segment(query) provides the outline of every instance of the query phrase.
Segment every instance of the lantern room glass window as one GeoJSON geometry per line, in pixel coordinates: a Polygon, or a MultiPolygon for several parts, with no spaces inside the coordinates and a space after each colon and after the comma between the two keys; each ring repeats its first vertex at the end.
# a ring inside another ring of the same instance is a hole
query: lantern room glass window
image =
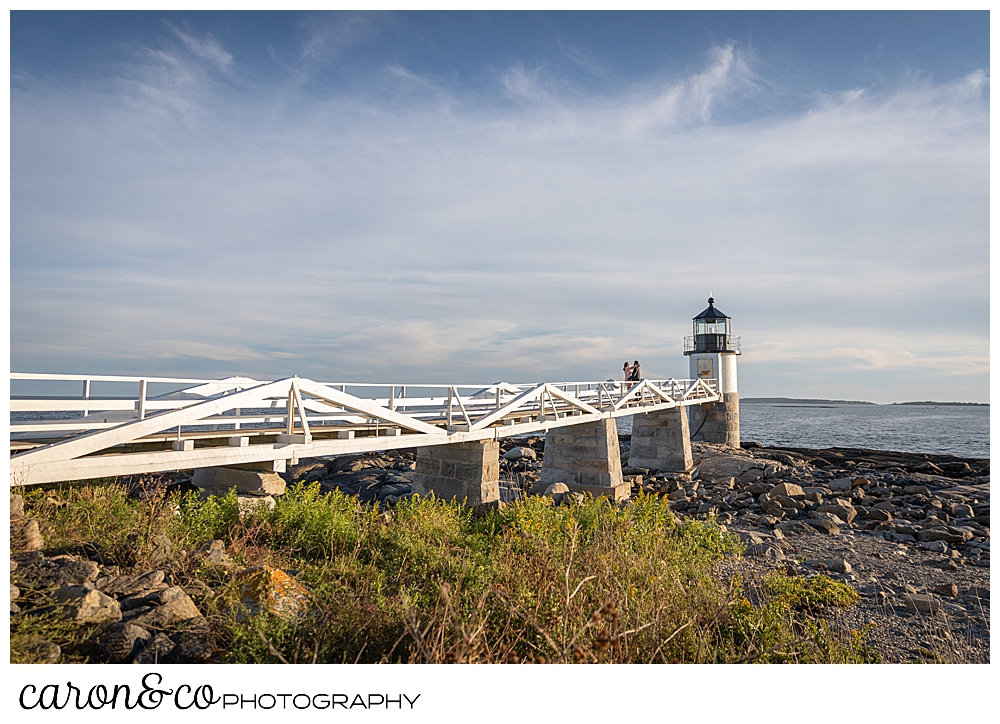
{"type": "Polygon", "coordinates": [[[701,335],[705,334],[716,335],[726,335],[730,334],[730,319],[700,319],[695,321],[694,328],[695,335],[701,335]]]}

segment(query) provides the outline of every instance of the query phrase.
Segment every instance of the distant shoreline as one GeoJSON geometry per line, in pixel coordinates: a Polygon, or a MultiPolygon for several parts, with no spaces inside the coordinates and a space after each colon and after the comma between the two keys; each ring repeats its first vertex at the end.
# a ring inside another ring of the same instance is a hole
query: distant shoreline
{"type": "MultiPolygon", "coordinates": [[[[744,397],[739,401],[744,404],[784,404],[807,405],[880,405],[876,403],[864,401],[805,398],[764,397],[744,397]]],[[[895,405],[899,406],[903,405],[926,406],[974,406],[989,407],[991,403],[919,401],[903,402],[885,403],[881,406],[895,405]]]]}

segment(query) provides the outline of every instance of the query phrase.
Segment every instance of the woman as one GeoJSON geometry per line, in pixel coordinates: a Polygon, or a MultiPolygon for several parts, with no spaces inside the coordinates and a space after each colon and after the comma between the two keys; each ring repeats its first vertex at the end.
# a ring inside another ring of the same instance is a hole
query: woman
{"type": "Polygon", "coordinates": [[[641,374],[641,369],[639,361],[635,360],[631,368],[631,376],[629,379],[636,382],[642,379],[641,374]]]}
{"type": "Polygon", "coordinates": [[[632,367],[626,359],[623,367],[624,381],[628,382],[632,380],[632,367]]]}

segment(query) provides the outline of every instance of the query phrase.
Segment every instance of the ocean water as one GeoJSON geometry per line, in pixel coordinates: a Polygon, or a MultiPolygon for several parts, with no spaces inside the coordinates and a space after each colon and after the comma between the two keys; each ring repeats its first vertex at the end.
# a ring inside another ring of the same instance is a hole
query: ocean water
{"type": "MultiPolygon", "coordinates": [[[[740,408],[741,439],[766,445],[820,449],[832,447],[846,447],[911,452],[949,454],[961,457],[989,458],[989,407],[894,405],[835,405],[743,404],[740,408]]],[[[631,417],[619,419],[619,433],[631,433],[631,417]]]]}

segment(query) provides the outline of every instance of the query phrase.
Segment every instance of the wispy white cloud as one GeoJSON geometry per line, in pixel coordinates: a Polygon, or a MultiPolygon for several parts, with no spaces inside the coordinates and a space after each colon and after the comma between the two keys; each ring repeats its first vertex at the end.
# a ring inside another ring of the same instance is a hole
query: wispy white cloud
{"type": "Polygon", "coordinates": [[[754,95],[759,89],[758,75],[752,68],[752,59],[745,50],[738,49],[735,43],[729,42],[723,45],[714,46],[709,50],[705,67],[684,77],[666,82],[662,87],[649,89],[638,97],[629,115],[629,126],[633,131],[646,129],[649,125],[662,125],[671,126],[678,123],[707,122],[712,119],[713,109],[731,99],[754,95]]]}
{"type": "Polygon", "coordinates": [[[222,73],[227,73],[234,56],[222,48],[219,42],[210,34],[206,34],[200,39],[189,33],[185,32],[169,23],[165,23],[177,36],[194,56],[210,62],[222,73]]]}
{"type": "Polygon", "coordinates": [[[532,102],[549,101],[552,97],[545,81],[545,73],[540,66],[526,67],[523,62],[517,61],[500,74],[500,79],[505,95],[509,98],[515,100],[522,100],[532,102]]]}
{"type": "Polygon", "coordinates": [[[558,46],[563,55],[570,60],[578,67],[593,77],[601,79],[606,79],[614,77],[614,72],[613,74],[604,60],[593,53],[565,42],[559,41],[558,46]]]}
{"type": "MultiPolygon", "coordinates": [[[[313,96],[289,87],[250,90],[205,72],[205,39],[199,46],[160,52],[122,78],[117,97],[87,86],[67,90],[35,85],[12,88],[12,365],[18,369],[307,374],[319,378],[499,379],[606,378],[637,357],[649,374],[685,375],[680,342],[711,288],[745,340],[740,380],[745,394],[775,394],[777,385],[807,389],[821,376],[831,396],[863,379],[876,398],[891,375],[894,394],[913,398],[933,379],[946,379],[955,398],[981,399],[988,388],[988,73],[978,72],[953,82],[818,97],[805,113],[734,118],[732,109],[767,86],[753,58],[732,43],[716,47],[688,76],[602,95],[586,95],[554,69],[513,64],[498,77],[493,98],[460,94],[397,63],[346,89],[313,96]]],[[[352,37],[318,29],[309,59],[352,37]]]]}

